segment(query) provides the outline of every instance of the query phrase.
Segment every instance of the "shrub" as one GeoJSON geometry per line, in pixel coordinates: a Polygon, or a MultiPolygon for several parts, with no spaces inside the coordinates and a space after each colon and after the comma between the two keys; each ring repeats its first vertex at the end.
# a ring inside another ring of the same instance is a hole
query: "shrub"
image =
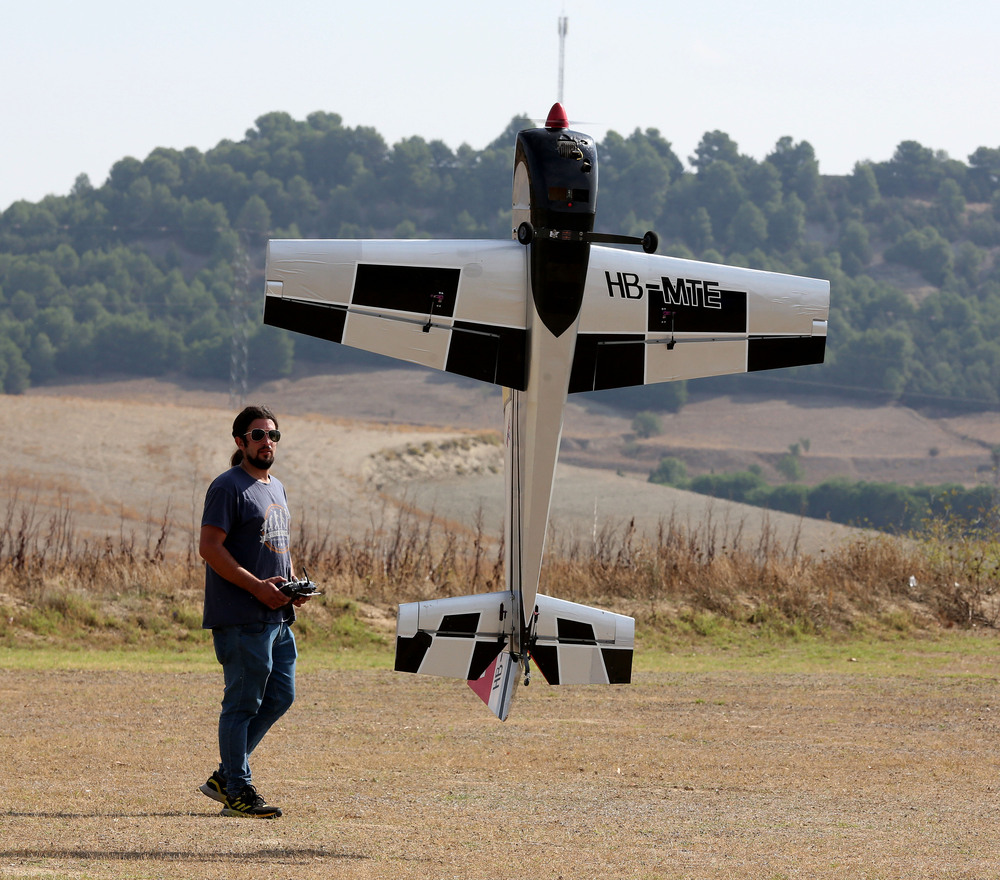
{"type": "Polygon", "coordinates": [[[688,482],[687,468],[681,460],[675,457],[669,456],[661,459],[659,465],[650,473],[648,481],[654,483],[675,486],[685,486],[688,482]]]}
{"type": "Polygon", "coordinates": [[[632,422],[632,429],[636,436],[643,439],[658,436],[662,433],[662,424],[659,416],[655,413],[647,409],[636,414],[632,422]]]}

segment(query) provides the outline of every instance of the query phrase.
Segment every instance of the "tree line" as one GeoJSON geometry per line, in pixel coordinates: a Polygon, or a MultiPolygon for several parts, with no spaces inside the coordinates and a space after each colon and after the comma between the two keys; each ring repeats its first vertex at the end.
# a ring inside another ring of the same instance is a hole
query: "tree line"
{"type": "Polygon", "coordinates": [[[954,484],[905,486],[900,484],[859,481],[835,478],[810,486],[795,482],[771,486],[756,469],[724,474],[704,474],[689,479],[682,461],[666,456],[649,475],[649,482],[674,486],[714,497],[807,517],[902,534],[925,532],[934,523],[944,522],[967,530],[995,529],[996,493],[992,487],[983,485],[967,488],[954,484]]]}
{"type": "MultiPolygon", "coordinates": [[[[338,347],[244,321],[245,312],[260,313],[264,248],[268,237],[509,238],[512,150],[516,132],[532,123],[517,117],[483,150],[410,136],[390,146],[372,127],[347,128],[336,113],[316,112],[302,121],[278,111],[261,117],[239,142],[227,140],[208,150],[157,148],[143,159],[123,157],[98,187],[82,174],[68,194],[15,203],[0,215],[0,390],[11,393],[64,376],[106,374],[228,376],[233,335],[249,334],[251,350],[270,353],[250,362],[256,380],[286,375],[297,361],[329,361],[350,356],[338,347]]],[[[760,161],[740,153],[736,142],[720,130],[706,133],[685,165],[659,130],[636,130],[625,136],[611,130],[598,145],[601,178],[597,230],[635,234],[654,228],[661,237],[661,253],[827,278],[833,287],[827,364],[760,376],[704,380],[708,389],[733,390],[753,380],[879,399],[992,407],[1000,400],[1000,150],[982,146],[963,161],[908,140],[885,162],[858,162],[849,176],[824,176],[811,145],[786,136],[760,161]]],[[[638,408],[683,402],[683,389],[660,387],[637,391],[628,399],[638,408]]]]}

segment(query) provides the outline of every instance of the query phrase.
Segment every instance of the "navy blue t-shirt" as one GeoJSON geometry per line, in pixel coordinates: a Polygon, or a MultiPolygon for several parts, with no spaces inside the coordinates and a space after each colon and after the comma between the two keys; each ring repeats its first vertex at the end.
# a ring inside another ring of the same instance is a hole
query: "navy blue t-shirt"
{"type": "MultiPolygon", "coordinates": [[[[240,565],[262,580],[277,575],[290,580],[291,570],[289,549],[290,518],[284,486],[273,475],[267,483],[258,481],[239,466],[234,466],[215,479],[207,491],[202,524],[220,528],[227,534],[223,544],[240,565]]],[[[294,619],[293,606],[289,605],[279,609],[270,609],[250,593],[218,575],[210,566],[206,564],[206,580],[203,628],[261,622],[275,622],[294,619]]]]}

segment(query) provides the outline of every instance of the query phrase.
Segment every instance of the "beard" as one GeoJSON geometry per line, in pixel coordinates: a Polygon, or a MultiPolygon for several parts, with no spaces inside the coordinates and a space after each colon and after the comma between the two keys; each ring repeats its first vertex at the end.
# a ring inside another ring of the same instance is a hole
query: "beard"
{"type": "Polygon", "coordinates": [[[273,455],[267,458],[263,458],[246,455],[246,459],[250,465],[261,470],[267,470],[273,465],[273,455]]]}

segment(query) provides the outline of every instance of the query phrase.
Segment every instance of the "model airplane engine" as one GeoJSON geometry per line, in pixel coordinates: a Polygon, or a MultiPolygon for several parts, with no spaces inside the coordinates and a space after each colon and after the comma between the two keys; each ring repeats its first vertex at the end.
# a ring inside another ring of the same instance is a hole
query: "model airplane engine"
{"type": "MultiPolygon", "coordinates": [[[[515,176],[525,172],[530,193],[530,214],[528,218],[539,238],[553,240],[580,240],[593,229],[596,210],[598,171],[596,147],[591,136],[570,130],[563,109],[557,104],[547,119],[545,128],[524,130],[518,133],[515,148],[515,176]]],[[[523,208],[520,192],[514,209],[523,208]]]]}

